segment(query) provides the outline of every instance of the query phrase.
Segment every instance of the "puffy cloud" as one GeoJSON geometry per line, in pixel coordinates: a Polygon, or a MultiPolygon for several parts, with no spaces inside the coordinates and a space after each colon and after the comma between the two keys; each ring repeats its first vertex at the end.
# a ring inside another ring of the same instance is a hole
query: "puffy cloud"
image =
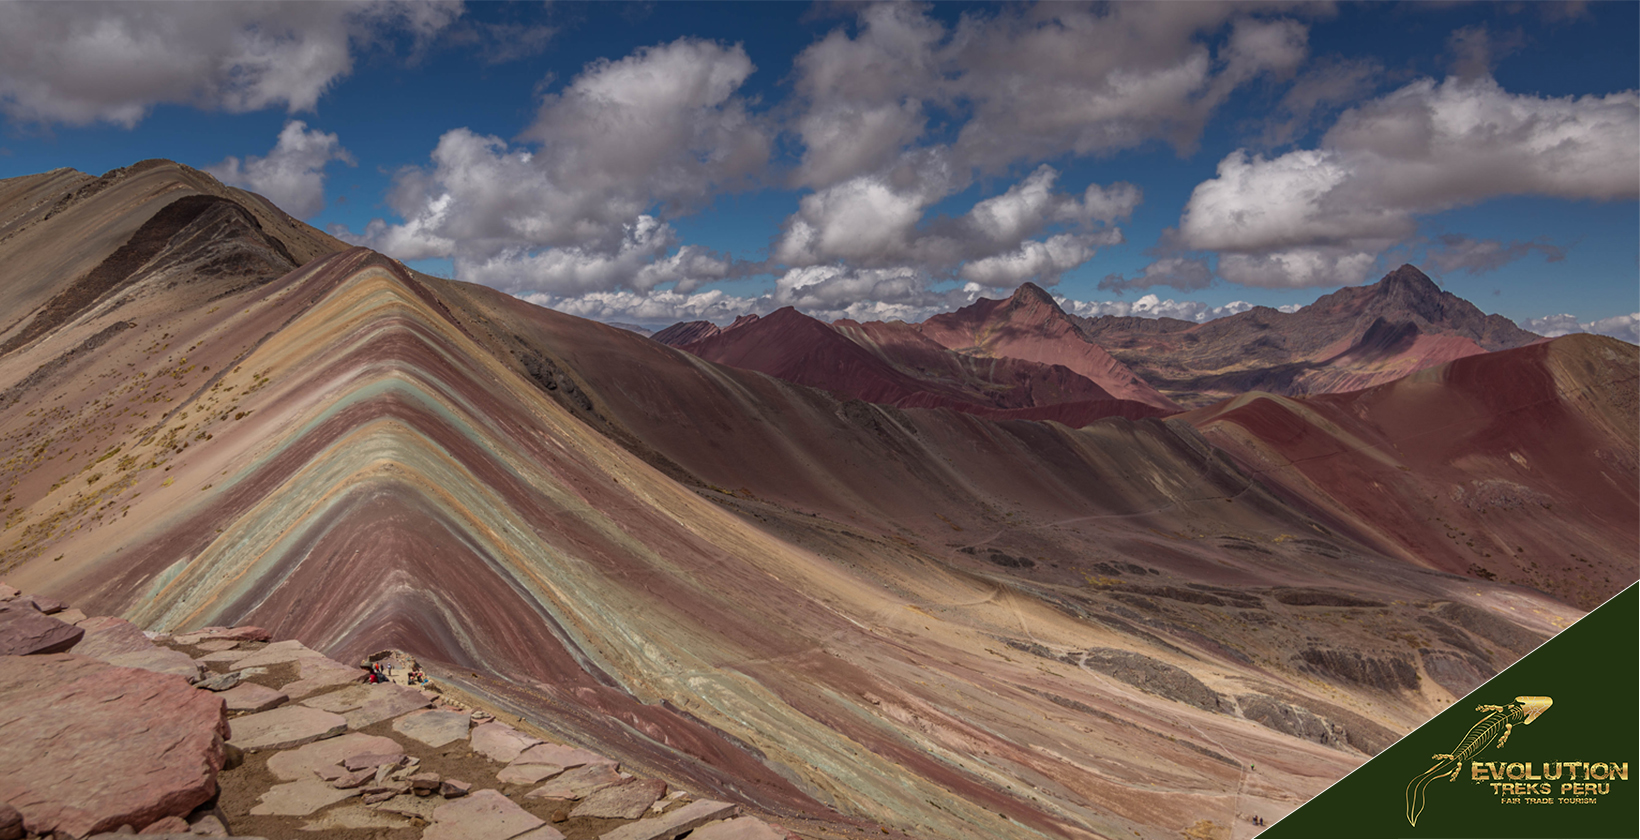
{"type": "Polygon", "coordinates": [[[1374,59],[1347,59],[1328,57],[1317,61],[1296,80],[1283,96],[1272,115],[1265,123],[1259,143],[1267,147],[1285,145],[1307,132],[1314,124],[1318,117],[1346,103],[1355,102],[1375,89],[1384,71],[1383,66],[1374,59]]]}
{"type": "Polygon", "coordinates": [[[939,97],[940,74],[935,51],[945,32],[918,7],[908,4],[884,4],[867,7],[860,14],[860,35],[851,39],[840,29],[804,50],[794,61],[795,91],[809,105],[796,120],[795,130],[806,149],[795,177],[797,184],[821,188],[888,166],[904,148],[922,135],[926,122],[923,100],[928,97],[939,97]]]}
{"type": "Polygon", "coordinates": [[[1509,263],[1526,257],[1535,251],[1542,254],[1546,262],[1559,262],[1566,257],[1566,249],[1544,241],[1517,241],[1508,243],[1491,239],[1481,240],[1455,234],[1446,234],[1436,238],[1436,245],[1427,250],[1424,263],[1439,273],[1448,273],[1461,270],[1473,275],[1495,270],[1509,263]]]}
{"type": "Polygon", "coordinates": [[[1234,89],[1263,75],[1289,73],[1306,55],[1307,27],[1291,19],[1264,20],[1247,16],[1239,4],[1122,3],[1092,8],[1053,4],[1006,11],[994,17],[967,15],[953,34],[944,56],[949,64],[951,94],[971,104],[973,116],[962,128],[953,149],[958,160],[993,171],[1021,159],[1046,159],[1066,153],[1081,155],[1106,154],[1162,138],[1184,153],[1193,149],[1208,118],[1234,89]],[[1229,22],[1231,31],[1215,55],[1207,43],[1229,22]]]}
{"type": "Polygon", "coordinates": [[[1184,291],[1192,291],[1207,288],[1213,282],[1213,271],[1204,260],[1185,257],[1166,257],[1155,261],[1145,267],[1140,275],[1129,280],[1118,274],[1109,274],[1097,285],[1100,290],[1121,294],[1130,289],[1168,286],[1184,291]]]}
{"type": "Polygon", "coordinates": [[[461,128],[444,133],[433,152],[431,167],[411,167],[397,174],[388,204],[404,221],[373,220],[362,233],[340,235],[403,259],[450,257],[459,277],[509,290],[569,294],[623,288],[643,291],[665,282],[680,282],[683,292],[732,273],[728,261],[694,245],[667,256],[677,237],[655,214],[684,212],[709,200],[715,194],[748,184],[766,166],[772,134],[735,93],[754,70],[743,49],[689,38],[639,50],[623,59],[593,61],[563,91],[546,96],[519,145],[461,128]]]}
{"type": "Polygon", "coordinates": [[[728,259],[695,245],[686,245],[667,257],[677,238],[673,228],[651,216],[643,215],[626,229],[626,237],[614,252],[576,246],[547,249],[535,252],[507,251],[488,258],[463,263],[462,279],[502,289],[570,295],[620,288],[646,292],[663,283],[674,283],[678,292],[690,292],[705,283],[726,278],[733,269],[728,259]]]}
{"type": "Polygon", "coordinates": [[[1060,173],[1045,164],[1001,194],[979,201],[963,216],[922,224],[929,207],[949,194],[953,184],[943,155],[932,152],[904,160],[906,171],[854,178],[805,196],[772,250],[773,262],[794,268],[832,267],[843,261],[855,267],[903,270],[929,278],[954,276],[995,288],[1010,287],[1030,278],[1051,285],[1063,273],[1090,260],[1098,247],[1123,243],[1122,231],[1110,223],[1128,218],[1143,196],[1132,184],[1089,185],[1080,197],[1053,189],[1060,173]]]}
{"type": "Polygon", "coordinates": [[[1507,195],[1537,195],[1576,199],[1633,199],[1640,191],[1640,96],[1633,91],[1602,96],[1550,98],[1506,93],[1492,78],[1464,79],[1453,77],[1440,84],[1426,78],[1344,113],[1315,150],[1296,150],[1270,159],[1238,150],[1221,161],[1216,177],[1195,188],[1169,244],[1184,250],[1219,251],[1218,272],[1224,279],[1253,286],[1294,287],[1359,283],[1371,272],[1380,253],[1412,236],[1419,216],[1507,195]]]}
{"type": "Polygon", "coordinates": [[[272,151],[265,157],[249,156],[243,162],[232,155],[217,165],[205,167],[206,171],[226,183],[247,188],[264,196],[294,217],[307,219],[324,208],[324,166],[333,161],[341,161],[351,166],[356,164],[351,154],[341,145],[337,134],[307,129],[305,121],[293,120],[286,123],[272,151]]]}
{"type": "Polygon", "coordinates": [[[1033,278],[1049,285],[1056,283],[1060,275],[1085,263],[1093,257],[1099,245],[1120,244],[1123,240],[1121,231],[1114,228],[1102,234],[1093,235],[1059,234],[1042,241],[1026,241],[1013,251],[969,261],[959,270],[959,277],[993,288],[1011,287],[1033,278]]]}
{"type": "Polygon", "coordinates": [[[620,290],[563,296],[539,292],[521,295],[523,300],[581,317],[607,322],[635,323],[648,326],[662,326],[680,321],[703,320],[726,323],[740,315],[752,312],[763,314],[772,310],[758,298],[732,296],[718,290],[687,294],[669,290],[655,290],[647,293],[620,290]]]}
{"type": "Polygon", "coordinates": [[[157,104],[174,103],[239,113],[281,106],[292,112],[311,110],[329,86],[352,70],[352,45],[406,32],[421,42],[447,26],[461,13],[460,3],[197,3],[182,5],[138,3],[0,3],[0,112],[21,121],[78,125],[105,122],[132,128],[157,104]]]}
{"type": "MultiPolygon", "coordinates": [[[[1154,294],[1148,294],[1134,301],[1078,301],[1062,298],[1055,298],[1067,312],[1084,317],[1097,317],[1106,315],[1157,318],[1167,317],[1201,323],[1252,309],[1254,305],[1243,301],[1234,301],[1224,305],[1215,307],[1199,301],[1176,301],[1172,299],[1163,300],[1154,294]]],[[[1277,308],[1284,312],[1295,312],[1300,305],[1290,305],[1277,308]]]]}
{"type": "Polygon", "coordinates": [[[1555,337],[1578,332],[1594,333],[1614,337],[1635,344],[1640,344],[1640,312],[1583,322],[1569,314],[1560,314],[1525,320],[1521,325],[1524,329],[1549,337],[1555,337]]]}

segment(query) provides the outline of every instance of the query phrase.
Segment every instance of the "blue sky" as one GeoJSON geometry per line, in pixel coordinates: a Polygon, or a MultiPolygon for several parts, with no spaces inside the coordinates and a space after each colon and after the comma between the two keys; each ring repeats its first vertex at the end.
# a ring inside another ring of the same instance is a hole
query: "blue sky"
{"type": "Polygon", "coordinates": [[[169,157],[262,193],[309,222],[438,274],[483,283],[578,315],[651,325],[794,305],[824,318],[918,318],[1033,281],[1052,288],[1072,310],[1212,318],[1248,303],[1290,307],[1412,261],[1453,292],[1543,332],[1592,329],[1636,340],[1640,285],[1640,3],[1440,4],[809,5],[792,3],[346,3],[0,4],[0,178],[67,166],[95,174],[148,157],[169,157]]]}

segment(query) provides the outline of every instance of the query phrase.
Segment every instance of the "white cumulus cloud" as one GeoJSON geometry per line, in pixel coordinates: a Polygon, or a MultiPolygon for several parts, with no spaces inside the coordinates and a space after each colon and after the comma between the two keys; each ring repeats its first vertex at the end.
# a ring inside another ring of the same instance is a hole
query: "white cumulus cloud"
{"type": "Polygon", "coordinates": [[[1219,252],[1218,274],[1231,282],[1267,288],[1358,284],[1371,273],[1381,252],[1412,237],[1421,216],[1502,196],[1529,195],[1598,200],[1633,199],[1640,191],[1640,99],[1635,90],[1603,96],[1549,97],[1507,93],[1491,77],[1449,78],[1440,84],[1426,78],[1343,113],[1317,149],[1297,150],[1272,158],[1237,150],[1220,162],[1216,178],[1197,185],[1170,244],[1186,250],[1219,252]]]}
{"type": "Polygon", "coordinates": [[[310,110],[335,81],[351,72],[354,46],[404,31],[423,41],[449,25],[462,12],[460,3],[84,3],[16,3],[0,3],[0,111],[18,121],[78,125],[104,122],[132,128],[157,104],[172,103],[239,113],[280,106],[293,113],[310,110]]]}
{"type": "Polygon", "coordinates": [[[305,121],[291,120],[284,126],[273,149],[264,157],[250,156],[243,160],[231,156],[217,164],[205,167],[206,171],[226,183],[246,188],[263,195],[295,218],[309,218],[324,208],[325,166],[333,160],[356,166],[353,156],[341,145],[337,134],[308,129],[305,121]]]}
{"type": "Polygon", "coordinates": [[[692,210],[719,193],[750,185],[767,165],[773,130],[750,113],[737,91],[755,69],[742,48],[686,38],[639,50],[620,60],[601,59],[586,66],[563,90],[545,97],[532,123],[516,144],[461,128],[444,133],[432,154],[431,165],[398,172],[388,203],[403,221],[372,220],[361,233],[339,232],[342,237],[404,259],[451,257],[458,277],[521,293],[575,294],[619,289],[644,290],[673,281],[684,291],[731,274],[729,261],[697,246],[680,246],[665,216],[692,210]]]}
{"type": "Polygon", "coordinates": [[[1640,312],[1582,322],[1570,314],[1560,314],[1525,320],[1521,325],[1525,329],[1550,338],[1579,332],[1601,334],[1621,339],[1630,343],[1640,344],[1640,312]]]}

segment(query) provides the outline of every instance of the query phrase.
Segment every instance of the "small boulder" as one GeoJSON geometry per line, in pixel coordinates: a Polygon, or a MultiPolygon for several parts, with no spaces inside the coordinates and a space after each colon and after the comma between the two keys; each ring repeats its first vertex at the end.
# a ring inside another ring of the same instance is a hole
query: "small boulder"
{"type": "MultiPolygon", "coordinates": [[[[22,814],[7,803],[0,800],[0,840],[21,840],[25,835],[22,814]]],[[[0,588],[5,587],[1,583],[0,588]]],[[[16,590],[12,590],[15,595],[16,590]]]]}
{"type": "Polygon", "coordinates": [[[453,799],[465,796],[471,791],[471,784],[466,782],[452,779],[445,779],[440,783],[439,792],[441,796],[447,799],[453,799]]]}
{"type": "Polygon", "coordinates": [[[0,581],[0,602],[5,602],[10,601],[18,597],[22,593],[18,589],[0,581]]]}
{"type": "Polygon", "coordinates": [[[401,750],[392,752],[357,754],[345,757],[342,762],[342,766],[350,771],[369,770],[374,773],[377,769],[384,765],[390,765],[396,767],[404,763],[407,757],[401,750]]]}
{"type": "Polygon", "coordinates": [[[72,649],[86,634],[83,629],[38,612],[31,605],[21,606],[14,600],[0,604],[0,655],[33,655],[59,653],[72,649]]]}
{"type": "MultiPolygon", "coordinates": [[[[339,789],[351,789],[360,787],[374,779],[375,775],[374,768],[343,772],[331,781],[332,787],[339,789]]],[[[324,777],[325,773],[320,773],[320,778],[324,777]]]]}
{"type": "Polygon", "coordinates": [[[411,786],[412,792],[419,796],[429,796],[439,789],[442,779],[438,773],[421,773],[410,776],[408,780],[411,786]]]}
{"type": "Polygon", "coordinates": [[[66,604],[59,600],[39,595],[32,595],[28,599],[36,610],[47,615],[51,615],[62,612],[67,608],[66,604]]]}
{"type": "Polygon", "coordinates": [[[160,819],[151,823],[141,830],[138,834],[145,835],[183,833],[189,833],[190,827],[183,817],[172,815],[160,819]]]}
{"type": "Polygon", "coordinates": [[[253,713],[267,711],[285,704],[289,699],[284,692],[253,683],[242,682],[220,694],[228,711],[253,713]]]}
{"type": "Polygon", "coordinates": [[[242,675],[238,670],[224,674],[217,675],[204,679],[194,684],[196,688],[217,692],[225,692],[241,683],[242,675]]]}

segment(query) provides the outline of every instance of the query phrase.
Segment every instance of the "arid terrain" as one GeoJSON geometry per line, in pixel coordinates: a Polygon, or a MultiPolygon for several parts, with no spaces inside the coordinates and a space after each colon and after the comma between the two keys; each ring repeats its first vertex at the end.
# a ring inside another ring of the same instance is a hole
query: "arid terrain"
{"type": "Polygon", "coordinates": [[[1447,295],[1407,266],[1375,286],[1345,289],[1292,316],[1262,309],[1204,324],[1071,319],[1035,286],[916,325],[825,323],[788,309],[729,328],[677,330],[680,347],[526,303],[486,287],[433,278],[296,222],[263,200],[172,162],[147,161],[97,177],[66,170],[0,181],[0,580],[165,634],[248,623],[347,663],[387,647],[406,650],[454,688],[550,737],[704,797],[737,804],[818,837],[888,831],[926,838],[1239,838],[1286,813],[1640,576],[1639,349],[1616,339],[1577,334],[1544,342],[1447,295]]]}

